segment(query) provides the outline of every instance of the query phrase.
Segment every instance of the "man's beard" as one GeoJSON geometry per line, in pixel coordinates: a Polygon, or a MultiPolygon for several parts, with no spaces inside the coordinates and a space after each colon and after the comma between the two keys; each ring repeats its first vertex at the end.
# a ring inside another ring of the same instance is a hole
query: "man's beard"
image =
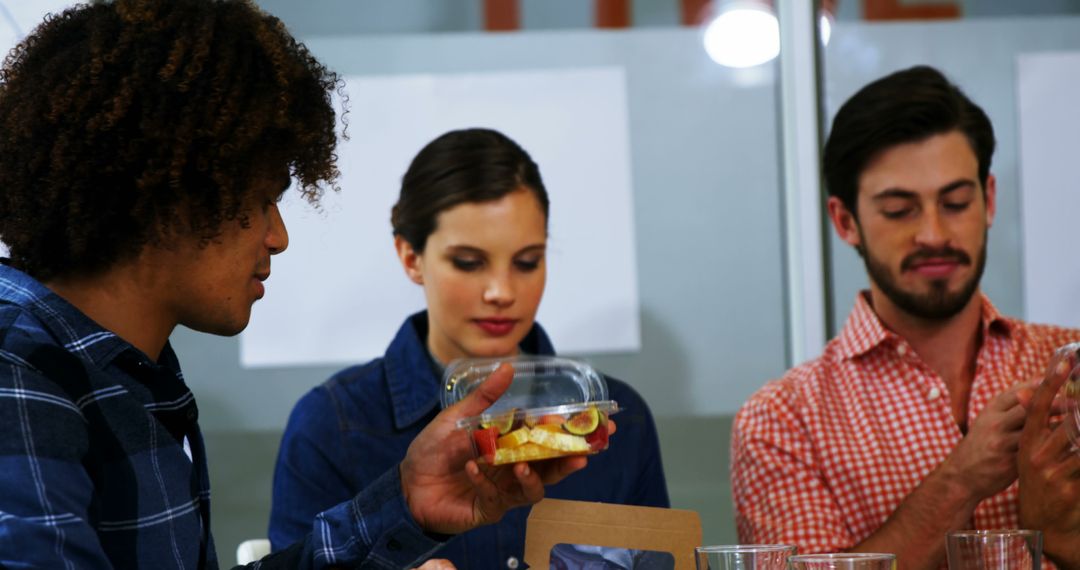
{"type": "MultiPolygon", "coordinates": [[[[946,279],[930,281],[930,291],[922,294],[905,291],[898,284],[886,264],[875,258],[868,249],[859,248],[870,278],[893,304],[910,315],[927,320],[946,320],[956,315],[967,305],[977,289],[985,267],[987,236],[984,231],[984,241],[975,260],[975,273],[953,293],[948,290],[948,283],[946,279]]],[[[972,261],[969,255],[960,250],[947,247],[938,250],[922,249],[908,256],[901,262],[900,271],[903,272],[916,262],[928,258],[941,258],[954,260],[961,265],[971,265],[972,261]]],[[[863,244],[867,243],[859,228],[863,244]]]]}

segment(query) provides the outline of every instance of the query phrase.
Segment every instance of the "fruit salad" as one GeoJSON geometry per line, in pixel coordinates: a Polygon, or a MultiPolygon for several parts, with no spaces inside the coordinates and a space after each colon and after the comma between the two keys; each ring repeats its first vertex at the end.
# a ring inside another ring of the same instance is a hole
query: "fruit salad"
{"type": "Polygon", "coordinates": [[[447,408],[462,400],[484,383],[495,370],[507,364],[513,368],[513,382],[485,414],[458,420],[458,427],[466,430],[473,442],[478,460],[483,463],[497,465],[534,461],[573,455],[587,455],[602,451],[608,447],[609,427],[608,417],[619,410],[616,402],[609,400],[605,377],[587,363],[554,356],[518,355],[506,358],[461,359],[449,363],[443,375],[444,390],[440,399],[443,407],[447,408]]]}
{"type": "Polygon", "coordinates": [[[534,461],[574,455],[588,455],[604,450],[608,445],[608,414],[617,411],[617,406],[611,401],[592,404],[579,404],[544,410],[512,410],[493,416],[482,416],[478,424],[472,431],[472,438],[480,462],[495,465],[534,461]]]}

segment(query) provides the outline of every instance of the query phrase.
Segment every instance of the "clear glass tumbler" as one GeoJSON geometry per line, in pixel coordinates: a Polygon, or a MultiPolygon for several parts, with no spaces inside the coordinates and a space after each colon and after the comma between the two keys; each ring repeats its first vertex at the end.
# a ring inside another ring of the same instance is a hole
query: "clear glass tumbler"
{"type": "Polygon", "coordinates": [[[888,553],[837,553],[835,554],[810,554],[793,556],[789,560],[792,570],[894,570],[896,563],[896,555],[888,553]]]}
{"type": "Polygon", "coordinates": [[[796,554],[796,547],[792,545],[724,545],[720,546],[703,546],[695,548],[697,570],[786,570],[788,558],[796,554]]]}
{"type": "Polygon", "coordinates": [[[1055,408],[1064,415],[1063,421],[1066,432],[1072,442],[1074,447],[1080,449],[1080,342],[1065,345],[1057,349],[1051,358],[1048,368],[1048,374],[1068,375],[1056,399],[1055,408]]]}
{"type": "Polygon", "coordinates": [[[1037,570],[1041,567],[1042,544],[1041,531],[1033,530],[1011,529],[1013,530],[970,530],[951,532],[947,535],[946,545],[949,570],[1037,570]]]}

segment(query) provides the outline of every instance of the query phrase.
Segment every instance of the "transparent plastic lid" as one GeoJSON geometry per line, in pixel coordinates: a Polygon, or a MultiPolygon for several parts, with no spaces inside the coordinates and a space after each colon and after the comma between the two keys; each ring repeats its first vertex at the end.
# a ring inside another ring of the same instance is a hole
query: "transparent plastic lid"
{"type": "Polygon", "coordinates": [[[617,404],[609,400],[605,380],[595,369],[584,363],[558,357],[525,356],[512,358],[459,360],[451,363],[444,375],[443,407],[450,406],[464,398],[479,386],[503,363],[510,363],[515,371],[512,383],[503,396],[481,415],[460,419],[456,425],[469,433],[478,462],[496,465],[544,460],[573,455],[590,455],[607,450],[611,431],[608,417],[619,410],[617,404]]]}
{"type": "Polygon", "coordinates": [[[603,376],[588,364],[564,358],[549,356],[520,356],[508,358],[462,359],[450,363],[444,374],[444,390],[442,394],[442,406],[447,407],[461,400],[475,389],[503,363],[510,363],[515,371],[511,387],[485,412],[484,417],[499,416],[511,411],[521,414],[561,413],[582,409],[591,403],[608,414],[618,408],[608,400],[607,386],[603,376]]]}

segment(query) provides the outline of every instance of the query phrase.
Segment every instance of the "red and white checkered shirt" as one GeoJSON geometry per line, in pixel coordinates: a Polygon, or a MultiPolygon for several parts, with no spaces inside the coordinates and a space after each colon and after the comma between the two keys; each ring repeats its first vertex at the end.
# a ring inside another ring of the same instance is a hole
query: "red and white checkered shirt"
{"type": "MultiPolygon", "coordinates": [[[[874,533],[928,474],[940,464],[963,437],[952,413],[946,386],[903,339],[885,328],[863,294],[858,295],[853,311],[839,336],[830,341],[821,357],[801,365],[760,389],[737,414],[733,433],[731,474],[739,539],[744,543],[785,543],[798,545],[800,553],[846,551],[874,533]]],[[[968,409],[969,424],[995,396],[1014,383],[1041,376],[1055,347],[1080,340],[1080,330],[1031,324],[1001,316],[983,296],[982,337],[968,409]]],[[[1018,522],[1016,482],[1006,490],[983,501],[977,508],[970,528],[981,529],[1017,528],[1018,522]]]]}

